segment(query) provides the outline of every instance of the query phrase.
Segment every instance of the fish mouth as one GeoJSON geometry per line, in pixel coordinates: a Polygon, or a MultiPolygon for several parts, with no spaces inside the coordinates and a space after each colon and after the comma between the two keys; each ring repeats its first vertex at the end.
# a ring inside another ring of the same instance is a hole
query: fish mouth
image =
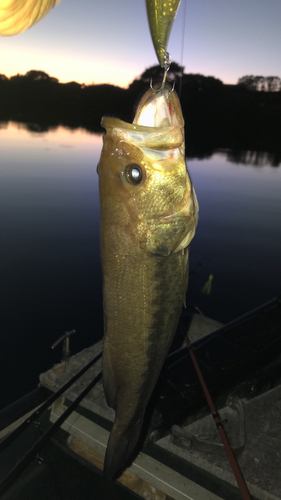
{"type": "Polygon", "coordinates": [[[103,118],[101,124],[107,131],[111,130],[113,134],[118,136],[121,141],[128,142],[140,148],[144,148],[151,149],[155,151],[166,151],[175,149],[184,146],[184,121],[179,100],[177,94],[167,82],[162,89],[161,84],[157,84],[155,88],[150,88],[143,96],[138,105],[133,123],[127,123],[117,118],[107,117],[103,118]]]}
{"type": "Polygon", "coordinates": [[[157,128],[176,126],[184,127],[184,122],[178,97],[170,85],[166,83],[163,89],[161,84],[157,84],[154,89],[151,85],[150,91],[146,92],[142,99],[140,100],[133,123],[142,126],[157,128]]]}

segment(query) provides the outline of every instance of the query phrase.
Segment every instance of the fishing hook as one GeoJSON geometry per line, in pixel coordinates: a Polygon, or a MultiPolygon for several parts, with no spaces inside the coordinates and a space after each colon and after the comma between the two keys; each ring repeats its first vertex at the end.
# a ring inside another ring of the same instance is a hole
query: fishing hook
{"type": "MultiPolygon", "coordinates": [[[[150,88],[155,91],[163,90],[165,86],[167,74],[170,68],[171,60],[170,55],[167,51],[164,57],[164,73],[160,89],[156,89],[153,87],[152,78],[152,76],[150,80],[150,88]]],[[[175,87],[175,82],[174,80],[173,85],[171,92],[173,92],[175,87]]]]}
{"type": "Polygon", "coordinates": [[[171,62],[170,54],[166,51],[164,58],[164,73],[162,82],[161,87],[161,91],[164,88],[166,80],[167,74],[170,68],[171,62]]]}
{"type": "MultiPolygon", "coordinates": [[[[153,85],[153,80],[151,76],[150,83],[150,87],[153,91],[158,92],[159,92],[164,88],[163,81],[162,82],[160,88],[154,88],[153,85]]],[[[155,85],[159,85],[158,83],[155,85]]],[[[165,82],[164,83],[165,85],[165,82]]]]}
{"type": "MultiPolygon", "coordinates": [[[[164,89],[165,84],[165,80],[164,82],[163,84],[163,81],[160,88],[154,88],[153,85],[152,81],[152,77],[151,76],[150,83],[150,87],[153,91],[158,92],[159,92],[164,89]]],[[[171,91],[169,92],[169,96],[175,89],[175,81],[174,79],[173,84],[171,91]]],[[[97,168],[97,173],[99,173],[98,170],[98,165],[97,168]]],[[[164,78],[162,79],[164,80],[164,78]]]]}

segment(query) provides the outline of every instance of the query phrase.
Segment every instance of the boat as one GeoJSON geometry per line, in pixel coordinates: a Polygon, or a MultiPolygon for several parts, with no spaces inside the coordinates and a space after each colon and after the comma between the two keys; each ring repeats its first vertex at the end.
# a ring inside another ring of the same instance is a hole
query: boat
{"type": "MultiPolygon", "coordinates": [[[[124,499],[141,498],[158,500],[237,500],[241,495],[209,409],[190,355],[191,348],[216,406],[252,498],[262,500],[276,500],[281,498],[280,456],[281,440],[280,434],[281,414],[281,298],[278,297],[223,326],[189,307],[183,313],[174,343],[165,363],[149,405],[143,430],[142,445],[133,463],[116,481],[106,480],[102,474],[103,462],[107,441],[115,414],[106,404],[101,381],[101,341],[70,357],[66,342],[63,361],[40,375],[38,388],[0,412],[0,497],[5,500],[46,499],[124,499]],[[191,342],[189,347],[185,343],[186,332],[191,342]]],[[[69,331],[64,339],[69,343],[69,331]]]]}

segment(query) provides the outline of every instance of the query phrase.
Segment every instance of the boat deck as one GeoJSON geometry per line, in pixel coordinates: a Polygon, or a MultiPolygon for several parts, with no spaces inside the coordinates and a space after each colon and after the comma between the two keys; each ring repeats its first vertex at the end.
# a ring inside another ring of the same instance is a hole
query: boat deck
{"type": "MultiPolygon", "coordinates": [[[[116,489],[111,481],[106,481],[101,474],[107,441],[115,413],[106,404],[101,381],[84,397],[63,423],[55,435],[44,447],[38,456],[3,496],[3,500],[33,498],[33,493],[41,482],[46,488],[46,495],[40,498],[79,500],[82,491],[84,500],[95,490],[95,498],[144,498],[150,500],[239,500],[241,496],[224,450],[219,440],[212,416],[210,416],[190,362],[188,350],[183,348],[170,355],[167,360],[153,401],[154,407],[149,424],[145,428],[146,439],[143,446],[131,467],[122,474],[116,489]],[[47,484],[54,489],[53,493],[48,490],[47,484]]],[[[205,373],[205,380],[215,398],[217,407],[253,499],[264,500],[281,500],[280,456],[281,442],[281,358],[280,354],[281,338],[281,304],[279,298],[225,326],[199,316],[189,318],[189,334],[195,354],[205,373]],[[228,349],[223,352],[222,345],[228,345],[228,349]]],[[[54,395],[52,405],[45,413],[4,451],[4,466],[0,473],[0,482],[18,454],[24,454],[24,439],[34,442],[35,436],[60,418],[98,374],[102,368],[100,359],[60,396],[54,395]]],[[[71,357],[68,366],[63,362],[40,375],[40,387],[52,395],[93,359],[101,351],[102,341],[71,357]]],[[[0,439],[10,433],[28,415],[21,415],[20,419],[3,428],[0,432],[0,439]]],[[[6,423],[10,419],[6,409],[4,417],[6,423]]]]}

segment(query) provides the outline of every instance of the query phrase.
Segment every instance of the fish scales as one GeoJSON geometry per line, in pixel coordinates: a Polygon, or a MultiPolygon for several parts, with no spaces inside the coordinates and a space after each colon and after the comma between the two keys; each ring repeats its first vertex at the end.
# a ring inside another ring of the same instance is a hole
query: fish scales
{"type": "Polygon", "coordinates": [[[185,165],[183,129],[184,124],[178,97],[168,84],[161,90],[149,89],[139,104],[133,125],[114,118],[105,118],[102,122],[107,131],[98,168],[100,188],[101,222],[101,251],[102,259],[105,331],[103,353],[103,382],[107,403],[116,410],[115,422],[108,442],[104,470],[108,476],[114,476],[131,458],[138,440],[145,411],[176,330],[186,291],[187,283],[188,247],[196,229],[198,210],[197,200],[185,165]]]}

